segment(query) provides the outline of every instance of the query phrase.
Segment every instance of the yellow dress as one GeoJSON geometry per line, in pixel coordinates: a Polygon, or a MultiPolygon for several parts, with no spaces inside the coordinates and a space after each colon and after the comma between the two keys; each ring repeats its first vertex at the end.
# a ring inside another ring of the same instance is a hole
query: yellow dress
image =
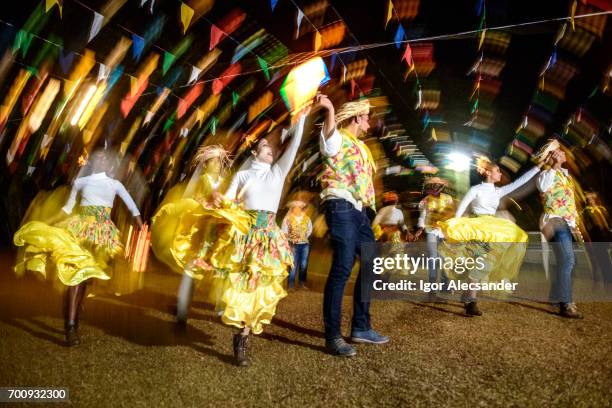
{"type": "Polygon", "coordinates": [[[111,280],[112,272],[109,266],[111,261],[123,251],[119,231],[110,218],[111,209],[107,207],[86,206],[76,208],[72,215],[67,215],[53,226],[43,222],[56,214],[64,214],[61,208],[66,202],[70,192],[69,188],[61,187],[53,191],[40,193],[31,204],[20,228],[15,234],[13,239],[15,244],[19,248],[15,270],[19,277],[27,271],[37,272],[44,278],[56,281],[66,286],[74,286],[92,278],[103,280],[111,280]]]}
{"type": "MultiPolygon", "coordinates": [[[[443,232],[445,239],[440,248],[441,255],[455,258],[460,256],[471,257],[482,256],[486,267],[482,270],[473,269],[470,273],[470,278],[478,280],[484,280],[492,282],[499,282],[503,280],[512,281],[517,277],[526,251],[528,237],[525,231],[509,220],[489,215],[480,215],[482,216],[453,218],[436,224],[443,232]]],[[[463,277],[447,269],[447,274],[454,279],[463,277]]]]}
{"type": "MultiPolygon", "coordinates": [[[[210,266],[215,272],[215,276],[222,285],[222,294],[220,302],[223,306],[222,322],[239,328],[248,327],[256,334],[263,332],[263,325],[271,322],[279,301],[288,295],[284,289],[284,281],[288,275],[288,271],[293,265],[293,255],[286,236],[276,224],[274,213],[263,211],[244,211],[234,206],[225,210],[235,214],[235,220],[245,216],[249,217],[248,230],[244,231],[244,224],[233,223],[230,228],[225,229],[223,233],[211,247],[208,260],[210,266]]],[[[209,210],[213,213],[220,210],[209,210]]]]}

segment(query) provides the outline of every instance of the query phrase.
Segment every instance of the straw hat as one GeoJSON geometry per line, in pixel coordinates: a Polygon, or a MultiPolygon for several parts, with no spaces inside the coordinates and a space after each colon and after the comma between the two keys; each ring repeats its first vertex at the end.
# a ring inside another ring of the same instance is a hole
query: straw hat
{"type": "Polygon", "coordinates": [[[429,177],[425,178],[424,183],[425,186],[429,185],[438,184],[445,186],[449,185],[448,184],[448,181],[440,177],[435,176],[433,177],[429,177]]]}
{"type": "Polygon", "coordinates": [[[287,203],[287,208],[299,207],[300,208],[305,208],[307,204],[303,201],[301,200],[292,200],[287,203]]]}
{"type": "Polygon", "coordinates": [[[202,165],[208,161],[214,158],[219,158],[221,162],[222,171],[223,170],[231,166],[231,161],[228,152],[220,145],[209,145],[199,147],[197,151],[193,160],[193,166],[202,165]]]}
{"type": "Polygon", "coordinates": [[[344,103],[338,111],[335,116],[336,123],[341,123],[353,117],[369,113],[371,107],[370,103],[368,99],[363,99],[361,100],[344,103]]]}

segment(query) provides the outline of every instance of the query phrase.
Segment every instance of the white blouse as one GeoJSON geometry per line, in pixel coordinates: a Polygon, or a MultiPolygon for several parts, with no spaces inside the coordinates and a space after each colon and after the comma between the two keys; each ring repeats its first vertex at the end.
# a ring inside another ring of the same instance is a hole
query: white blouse
{"type": "Polygon", "coordinates": [[[403,230],[407,230],[407,226],[405,225],[405,221],[404,216],[402,211],[394,205],[390,205],[382,208],[377,214],[372,223],[372,225],[395,225],[403,230]]]}
{"type": "Polygon", "coordinates": [[[130,195],[121,182],[115,179],[109,177],[103,172],[77,178],[73,184],[68,201],[62,209],[65,213],[70,214],[76,203],[77,194],[81,192],[81,206],[99,206],[112,208],[115,196],[119,195],[133,216],[141,215],[135,203],[130,195]]]}
{"type": "Polygon", "coordinates": [[[252,159],[249,165],[246,169],[238,171],[234,176],[225,196],[232,200],[237,199],[243,201],[245,210],[258,210],[276,213],[279,205],[284,185],[285,179],[291,168],[296,156],[302,138],[306,116],[303,115],[295,127],[294,134],[289,143],[285,151],[273,165],[252,159]]]}
{"type": "Polygon", "coordinates": [[[468,206],[472,203],[472,212],[477,215],[495,215],[501,198],[509,194],[525,184],[541,170],[537,167],[534,167],[523,175],[511,183],[501,187],[497,187],[492,183],[484,183],[471,187],[463,198],[456,211],[455,217],[462,217],[468,206]]]}

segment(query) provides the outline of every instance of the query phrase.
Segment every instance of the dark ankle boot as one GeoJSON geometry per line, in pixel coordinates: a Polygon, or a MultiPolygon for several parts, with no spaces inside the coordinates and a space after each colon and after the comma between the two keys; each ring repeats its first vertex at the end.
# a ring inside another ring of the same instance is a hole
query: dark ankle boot
{"type": "Polygon", "coordinates": [[[467,316],[480,316],[483,314],[482,313],[478,307],[476,301],[471,301],[466,303],[465,304],[465,312],[467,316]]]}
{"type": "Polygon", "coordinates": [[[251,364],[247,356],[247,348],[249,339],[248,335],[243,335],[238,333],[233,336],[233,348],[235,361],[238,366],[247,366],[251,364]]]}
{"type": "Polygon", "coordinates": [[[77,326],[76,322],[72,321],[65,324],[65,342],[66,346],[75,346],[81,343],[78,334],[77,326]]]}

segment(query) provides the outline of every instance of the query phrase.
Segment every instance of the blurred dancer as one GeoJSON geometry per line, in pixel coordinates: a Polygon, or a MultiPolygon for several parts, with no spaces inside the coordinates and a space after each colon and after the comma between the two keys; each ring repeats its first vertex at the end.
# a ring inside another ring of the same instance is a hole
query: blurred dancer
{"type": "MultiPolygon", "coordinates": [[[[210,270],[205,260],[211,244],[216,240],[223,225],[215,218],[205,216],[201,211],[203,207],[212,207],[214,196],[226,190],[225,173],[230,163],[229,156],[221,145],[200,146],[193,160],[194,175],[188,183],[181,183],[171,189],[152,219],[152,247],[156,256],[174,270],[182,274],[182,278],[177,295],[177,323],[185,326],[194,291],[195,281],[203,281],[205,270],[210,270]]],[[[219,287],[214,285],[215,280],[210,275],[208,280],[216,305],[221,294],[219,287]]]]}
{"type": "Polygon", "coordinates": [[[395,243],[399,243],[403,242],[402,235],[403,232],[406,240],[410,240],[409,232],[404,219],[404,215],[402,211],[398,206],[399,196],[394,192],[387,192],[383,194],[383,203],[384,207],[379,210],[371,225],[376,237],[378,235],[377,241],[395,243]]]}
{"type": "Polygon", "coordinates": [[[109,280],[112,276],[111,269],[113,259],[124,250],[120,240],[120,233],[110,217],[115,196],[119,196],[126,205],[133,216],[135,224],[142,228],[142,220],[137,206],[121,182],[109,176],[112,172],[111,164],[103,152],[95,152],[90,159],[92,174],[75,178],[69,198],[62,209],[63,213],[71,215],[60,222],[61,215],[56,216],[46,222],[32,221],[25,224],[14,235],[14,244],[24,248],[23,257],[19,259],[15,268],[18,274],[28,270],[37,272],[48,278],[53,272],[58,281],[67,288],[65,304],[65,338],[67,346],[73,346],[79,344],[78,328],[79,324],[79,314],[86,291],[87,284],[93,279],[109,280]],[[77,202],[77,198],[81,198],[76,212],[73,211],[77,202]]]}
{"type": "MultiPolygon", "coordinates": [[[[442,191],[448,184],[447,180],[437,177],[430,177],[425,179],[424,184],[424,188],[426,195],[419,203],[419,210],[418,229],[415,235],[415,240],[419,239],[423,232],[425,232],[429,258],[438,258],[438,247],[439,243],[442,238],[437,225],[438,221],[444,221],[452,217],[455,206],[453,198],[442,191]]],[[[438,281],[438,272],[435,262],[429,271],[429,283],[435,283],[438,281]]],[[[445,287],[448,281],[446,275],[442,272],[441,281],[445,287]]],[[[435,293],[431,291],[430,296],[430,300],[438,300],[435,293]]]]}
{"type": "Polygon", "coordinates": [[[569,318],[583,318],[582,314],[572,300],[572,275],[575,264],[575,255],[573,249],[573,235],[577,236],[582,241],[580,233],[577,228],[578,216],[576,204],[575,182],[569,174],[568,170],[561,166],[567,161],[558,139],[549,139],[539,152],[538,157],[550,166],[539,175],[537,182],[537,187],[540,192],[544,210],[540,223],[540,228],[546,239],[553,243],[553,249],[557,262],[557,266],[551,278],[551,284],[549,299],[552,303],[558,305],[560,315],[569,318]]]}
{"type": "MultiPolygon", "coordinates": [[[[510,184],[500,187],[494,185],[501,180],[501,172],[499,166],[482,157],[477,163],[477,170],[483,180],[481,184],[471,187],[463,198],[458,207],[454,218],[439,223],[446,242],[453,243],[467,243],[470,250],[474,249],[472,253],[473,257],[486,255],[487,267],[482,270],[475,269],[471,270],[468,278],[470,282],[478,282],[486,278],[490,281],[497,282],[504,280],[510,281],[517,276],[525,254],[528,237],[525,231],[509,220],[495,217],[496,212],[501,198],[509,194],[525,184],[541,170],[536,166],[510,184]],[[477,217],[469,218],[462,217],[471,203],[472,213],[477,217]]],[[[477,306],[476,291],[466,291],[463,296],[465,304],[465,312],[467,316],[479,316],[483,314],[477,306]]]]}
{"type": "Polygon", "coordinates": [[[597,192],[592,191],[586,193],[586,205],[583,211],[583,219],[588,232],[590,242],[587,247],[593,268],[594,281],[601,282],[605,285],[612,284],[612,274],[610,260],[608,253],[612,239],[612,234],[610,233],[609,214],[605,206],[603,205],[597,192]]]}
{"type": "MultiPolygon", "coordinates": [[[[322,188],[321,197],[329,231],[333,254],[333,260],[325,288],[323,310],[325,328],[326,348],[333,355],[349,357],[356,355],[356,350],[344,340],[341,334],[341,310],[345,286],[350,276],[357,255],[361,254],[361,244],[374,243],[375,240],[367,213],[367,208],[375,209],[375,196],[372,178],[375,171],[375,164],[371,153],[365,143],[357,138],[361,135],[365,135],[369,128],[369,116],[370,106],[367,100],[345,103],[336,115],[332,102],[324,95],[318,95],[319,104],[327,110],[320,138],[320,149],[323,156],[324,167],[321,179],[322,188]]],[[[362,270],[356,280],[353,298],[353,313],[351,339],[355,342],[380,344],[388,342],[389,338],[381,335],[371,328],[369,312],[370,304],[362,299],[362,270]]],[[[363,290],[372,290],[369,286],[363,290]]]]}
{"type": "Polygon", "coordinates": [[[292,250],[294,261],[294,265],[290,272],[287,285],[288,289],[293,289],[296,275],[298,275],[300,289],[307,289],[306,284],[309,250],[309,238],[312,233],[312,223],[310,218],[303,211],[306,205],[304,201],[298,200],[294,200],[286,204],[290,209],[282,221],[281,228],[288,238],[292,250]]]}
{"type": "Polygon", "coordinates": [[[240,331],[233,336],[234,359],[238,366],[247,366],[250,362],[246,354],[250,332],[260,334],[263,330],[263,325],[270,323],[275,313],[278,302],[287,295],[283,287],[288,268],[293,267],[293,258],[287,238],[277,225],[275,220],[286,176],[289,172],[296,156],[302,137],[306,115],[310,109],[306,109],[299,119],[293,130],[293,135],[286,149],[275,162],[275,150],[266,138],[260,140],[247,161],[235,175],[224,198],[218,197],[217,204],[224,207],[213,212],[224,211],[235,214],[236,223],[214,242],[208,257],[208,262],[215,271],[223,283],[223,293],[221,299],[223,306],[222,321],[226,324],[237,327],[240,331]],[[247,222],[240,221],[242,214],[248,218],[247,222]]]}

